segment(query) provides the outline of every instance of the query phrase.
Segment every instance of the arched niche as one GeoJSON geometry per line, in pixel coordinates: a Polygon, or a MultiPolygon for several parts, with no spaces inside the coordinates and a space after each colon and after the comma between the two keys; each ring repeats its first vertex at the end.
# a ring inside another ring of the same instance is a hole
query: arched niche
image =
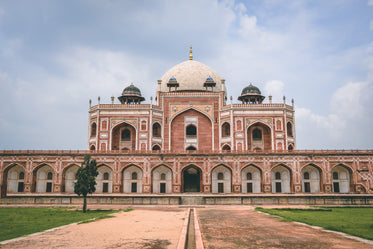
{"type": "Polygon", "coordinates": [[[258,122],[248,127],[247,131],[247,135],[248,149],[251,150],[259,150],[257,151],[266,150],[272,150],[272,146],[271,129],[270,127],[260,122],[258,122]]]}
{"type": "Polygon", "coordinates": [[[124,122],[115,126],[112,130],[112,150],[122,150],[126,149],[131,150],[135,150],[136,148],[136,131],[135,127],[130,124],[124,122]]]}
{"type": "Polygon", "coordinates": [[[201,112],[193,109],[189,109],[180,113],[170,120],[170,132],[171,140],[170,149],[174,151],[185,151],[188,146],[193,146],[199,150],[210,151],[212,150],[212,132],[213,132],[211,119],[208,116],[201,112]]]}
{"type": "Polygon", "coordinates": [[[182,178],[183,192],[199,192],[201,191],[202,179],[202,173],[200,168],[196,166],[192,165],[189,165],[182,170],[182,178]]]}
{"type": "Polygon", "coordinates": [[[261,191],[261,178],[262,174],[260,169],[253,165],[249,165],[242,169],[241,173],[242,189],[242,193],[260,193],[261,191]]]}
{"type": "Polygon", "coordinates": [[[45,164],[38,167],[33,171],[34,179],[34,184],[32,184],[36,187],[34,189],[36,193],[48,193],[53,192],[53,183],[54,171],[52,167],[48,165],[45,164]]]}
{"type": "Polygon", "coordinates": [[[211,173],[212,193],[231,193],[231,189],[232,175],[231,171],[228,167],[223,165],[219,165],[213,169],[211,173]]]}
{"type": "Polygon", "coordinates": [[[25,171],[25,170],[22,166],[18,165],[14,165],[9,167],[4,171],[3,179],[3,183],[5,187],[6,185],[6,192],[9,193],[19,193],[24,192],[25,171]]]}
{"type": "Polygon", "coordinates": [[[162,165],[160,165],[152,170],[152,187],[153,193],[171,193],[172,191],[172,171],[169,167],[162,165]]]}
{"type": "Polygon", "coordinates": [[[123,192],[126,193],[142,193],[142,184],[143,172],[141,168],[135,165],[132,165],[125,168],[122,173],[123,177],[123,192]]]}
{"type": "Polygon", "coordinates": [[[63,186],[64,192],[69,193],[74,193],[74,187],[77,180],[77,172],[79,168],[79,166],[74,164],[67,167],[63,172],[63,186]]]}
{"type": "Polygon", "coordinates": [[[320,192],[321,188],[321,173],[319,168],[313,165],[308,165],[304,167],[303,167],[301,171],[302,179],[302,192],[307,193],[316,193],[320,192]]]}
{"type": "Polygon", "coordinates": [[[283,165],[278,165],[271,170],[272,192],[275,193],[289,193],[292,191],[290,190],[291,184],[291,173],[289,169],[283,165]]]}
{"type": "Polygon", "coordinates": [[[113,172],[111,168],[109,166],[105,165],[102,165],[97,168],[99,174],[97,175],[96,180],[96,189],[95,193],[112,193],[113,185],[113,172]]]}
{"type": "Polygon", "coordinates": [[[340,164],[332,168],[332,189],[334,193],[348,193],[350,192],[350,188],[351,170],[347,167],[345,166],[340,164]]]}

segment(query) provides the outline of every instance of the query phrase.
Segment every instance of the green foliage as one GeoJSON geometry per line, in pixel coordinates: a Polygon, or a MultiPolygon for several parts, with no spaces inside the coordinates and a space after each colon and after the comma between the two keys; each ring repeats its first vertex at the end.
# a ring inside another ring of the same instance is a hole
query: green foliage
{"type": "Polygon", "coordinates": [[[64,208],[4,208],[0,208],[0,241],[6,240],[42,231],[56,227],[82,221],[106,218],[108,215],[119,211],[109,210],[91,210],[85,213],[79,211],[74,209],[64,208]]]}
{"type": "Polygon", "coordinates": [[[95,189],[96,181],[96,176],[98,175],[97,166],[96,160],[90,160],[91,156],[87,154],[84,158],[84,162],[83,162],[81,167],[78,169],[77,174],[77,181],[75,184],[74,188],[74,192],[80,196],[81,195],[85,196],[94,192],[95,192],[96,188],[95,189]]]}
{"type": "Polygon", "coordinates": [[[79,195],[83,195],[84,199],[83,206],[83,211],[85,214],[86,210],[87,204],[86,198],[87,194],[91,194],[91,193],[95,192],[96,188],[95,189],[96,181],[96,176],[98,175],[97,166],[96,160],[90,160],[91,156],[87,154],[84,158],[84,162],[83,162],[81,167],[78,169],[77,174],[77,181],[74,186],[74,192],[79,195]]]}
{"type": "Polygon", "coordinates": [[[322,227],[326,229],[343,232],[352,235],[368,239],[373,240],[373,235],[372,231],[373,225],[373,207],[332,207],[322,208],[300,209],[283,208],[267,209],[259,207],[254,210],[281,217],[285,221],[295,221],[305,223],[310,225],[322,227]]]}

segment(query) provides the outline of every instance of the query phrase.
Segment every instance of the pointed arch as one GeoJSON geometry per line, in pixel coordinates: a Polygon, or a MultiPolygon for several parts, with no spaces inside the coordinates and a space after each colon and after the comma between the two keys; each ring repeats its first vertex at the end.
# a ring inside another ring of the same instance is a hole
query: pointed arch
{"type": "Polygon", "coordinates": [[[96,178],[96,189],[95,193],[112,193],[113,189],[113,169],[108,165],[104,164],[100,164],[97,168],[98,173],[99,173],[96,178]]]}
{"type": "Polygon", "coordinates": [[[138,165],[132,164],[127,166],[122,170],[122,178],[123,192],[126,193],[142,193],[142,188],[143,170],[138,165]]]}
{"type": "Polygon", "coordinates": [[[257,166],[253,164],[249,164],[242,168],[241,171],[242,193],[258,193],[262,192],[261,184],[262,182],[262,170],[257,166]]]}
{"type": "Polygon", "coordinates": [[[302,187],[302,192],[307,193],[316,193],[321,192],[322,183],[322,169],[318,166],[314,164],[307,164],[301,167],[301,171],[302,187]]]}
{"type": "Polygon", "coordinates": [[[221,131],[222,137],[230,137],[230,123],[228,122],[224,122],[221,127],[221,131]]]}
{"type": "Polygon", "coordinates": [[[262,122],[258,121],[256,121],[249,126],[246,131],[247,143],[248,150],[272,150],[272,128],[266,124],[262,122]]]}
{"type": "Polygon", "coordinates": [[[171,193],[172,191],[172,170],[169,166],[162,164],[153,168],[151,172],[152,178],[152,192],[155,193],[171,193]]]}
{"type": "Polygon", "coordinates": [[[199,150],[203,150],[210,151],[213,149],[213,141],[214,129],[212,129],[213,123],[210,117],[201,111],[193,108],[189,108],[179,112],[178,114],[173,116],[170,120],[169,125],[169,149],[176,151],[184,151],[188,146],[193,146],[199,150]]]}
{"type": "Polygon", "coordinates": [[[212,168],[211,173],[211,175],[212,193],[231,193],[232,189],[232,170],[227,166],[223,164],[220,164],[212,168]]]}
{"type": "Polygon", "coordinates": [[[111,146],[112,150],[124,150],[122,149],[127,148],[130,150],[136,150],[137,138],[137,131],[136,127],[131,124],[127,122],[123,121],[115,125],[111,130],[111,146]]]}
{"type": "Polygon", "coordinates": [[[229,144],[224,144],[222,147],[222,151],[231,151],[231,148],[229,144]]]}
{"type": "Polygon", "coordinates": [[[161,151],[161,149],[160,145],[156,144],[154,146],[153,144],[152,151],[161,151]]]}
{"type": "Polygon", "coordinates": [[[3,172],[2,180],[3,180],[1,192],[1,197],[5,197],[7,193],[13,193],[24,192],[24,187],[25,175],[26,171],[24,166],[20,164],[16,163],[13,163],[7,166],[6,166],[3,172]]]}
{"type": "Polygon", "coordinates": [[[279,164],[271,168],[272,193],[291,193],[292,185],[292,170],[287,165],[283,164],[279,164]]]}
{"type": "Polygon", "coordinates": [[[152,136],[157,138],[161,138],[162,136],[162,128],[159,122],[158,123],[157,121],[153,123],[152,128],[152,136]]]}
{"type": "Polygon", "coordinates": [[[97,126],[96,122],[92,122],[90,128],[90,136],[91,138],[96,137],[97,133],[97,126]]]}
{"type": "Polygon", "coordinates": [[[201,192],[201,189],[203,189],[202,184],[202,168],[194,164],[190,164],[182,168],[182,191],[185,192],[201,192]]]}
{"type": "Polygon", "coordinates": [[[352,168],[344,164],[340,163],[335,165],[331,168],[332,184],[332,191],[335,193],[347,193],[351,192],[351,184],[352,180],[353,172],[352,168]]]}
{"type": "Polygon", "coordinates": [[[53,180],[55,176],[55,172],[53,167],[48,164],[44,163],[42,163],[35,167],[33,171],[33,184],[32,188],[33,192],[42,193],[46,193],[53,192],[53,180]],[[50,174],[52,174],[52,179],[50,179],[50,174]]]}
{"type": "Polygon", "coordinates": [[[288,121],[286,126],[287,130],[287,137],[288,137],[292,138],[294,135],[294,130],[293,126],[294,127],[291,121],[288,121]]]}
{"type": "Polygon", "coordinates": [[[76,164],[70,164],[63,169],[62,176],[62,191],[68,193],[74,193],[74,186],[77,180],[77,172],[80,167],[76,164]]]}

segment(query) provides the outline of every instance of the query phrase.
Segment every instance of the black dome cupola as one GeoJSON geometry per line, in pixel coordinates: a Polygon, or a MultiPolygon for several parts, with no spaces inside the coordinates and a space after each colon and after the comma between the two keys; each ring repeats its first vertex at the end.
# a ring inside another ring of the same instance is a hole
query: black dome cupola
{"type": "Polygon", "coordinates": [[[238,97],[238,100],[241,101],[246,104],[261,104],[265,97],[261,95],[261,92],[258,87],[255,86],[250,83],[250,85],[246,87],[242,90],[241,96],[238,97]]]}
{"type": "Polygon", "coordinates": [[[123,104],[140,104],[142,100],[143,102],[145,99],[146,98],[142,97],[141,92],[138,88],[131,83],[131,85],[125,88],[122,93],[122,96],[118,97],[118,98],[122,105],[123,104]]]}

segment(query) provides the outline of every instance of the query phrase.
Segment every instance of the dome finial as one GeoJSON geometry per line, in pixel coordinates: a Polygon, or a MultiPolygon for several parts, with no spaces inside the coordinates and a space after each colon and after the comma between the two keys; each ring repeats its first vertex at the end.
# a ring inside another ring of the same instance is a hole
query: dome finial
{"type": "Polygon", "coordinates": [[[190,50],[189,60],[193,60],[192,50],[192,46],[191,45],[190,50]]]}

